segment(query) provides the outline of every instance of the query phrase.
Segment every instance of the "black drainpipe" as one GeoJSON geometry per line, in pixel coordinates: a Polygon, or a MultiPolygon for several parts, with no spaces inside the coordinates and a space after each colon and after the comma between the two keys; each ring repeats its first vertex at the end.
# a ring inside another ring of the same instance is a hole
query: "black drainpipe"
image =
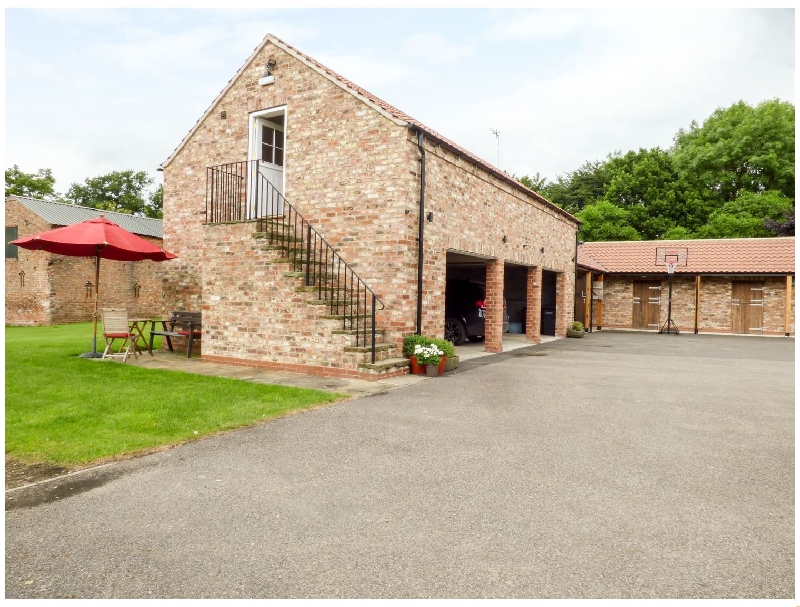
{"type": "Polygon", "coordinates": [[[575,317],[575,292],[578,287],[578,255],[579,237],[578,239],[579,230],[576,229],[575,242],[575,253],[574,260],[575,266],[574,270],[575,272],[575,276],[574,287],[572,295],[573,307],[573,321],[575,320],[574,315],[575,317]]]}
{"type": "Polygon", "coordinates": [[[420,164],[420,183],[418,229],[418,277],[417,300],[417,316],[416,321],[417,327],[416,334],[422,335],[422,309],[423,287],[424,238],[424,225],[425,217],[424,213],[425,191],[425,163],[424,136],[423,130],[417,131],[418,141],[418,147],[421,153],[420,164]]]}

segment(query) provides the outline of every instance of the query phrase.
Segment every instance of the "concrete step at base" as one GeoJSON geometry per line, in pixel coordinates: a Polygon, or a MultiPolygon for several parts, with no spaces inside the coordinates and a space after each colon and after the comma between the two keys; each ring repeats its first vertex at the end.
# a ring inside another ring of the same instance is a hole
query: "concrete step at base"
{"type": "Polygon", "coordinates": [[[373,374],[377,375],[390,373],[395,374],[399,371],[404,371],[407,373],[409,369],[409,360],[406,358],[390,358],[373,364],[368,362],[358,364],[358,370],[369,374],[373,374]]]}

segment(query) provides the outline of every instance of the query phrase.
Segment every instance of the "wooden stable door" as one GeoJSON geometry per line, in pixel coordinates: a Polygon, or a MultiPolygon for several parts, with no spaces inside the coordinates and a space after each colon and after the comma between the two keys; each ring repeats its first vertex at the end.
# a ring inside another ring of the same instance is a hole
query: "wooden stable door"
{"type": "Polygon", "coordinates": [[[634,329],[638,329],[659,330],[661,299],[661,284],[658,282],[633,282],[633,308],[632,325],[634,329]]]}
{"type": "Polygon", "coordinates": [[[732,324],[732,333],[739,334],[761,334],[763,330],[763,298],[764,284],[753,282],[732,282],[731,312],[732,324]]]}

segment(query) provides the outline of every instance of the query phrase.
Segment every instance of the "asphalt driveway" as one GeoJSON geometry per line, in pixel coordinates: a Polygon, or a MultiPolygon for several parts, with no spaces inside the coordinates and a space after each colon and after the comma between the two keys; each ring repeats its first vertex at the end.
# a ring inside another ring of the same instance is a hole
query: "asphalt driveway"
{"type": "Polygon", "coordinates": [[[603,331],[579,340],[565,340],[465,362],[457,373],[114,465],[87,477],[74,476],[75,493],[34,507],[6,494],[6,598],[120,597],[308,598],[479,597],[560,598],[792,598],[794,594],[794,339],[675,335],[603,331]]]}

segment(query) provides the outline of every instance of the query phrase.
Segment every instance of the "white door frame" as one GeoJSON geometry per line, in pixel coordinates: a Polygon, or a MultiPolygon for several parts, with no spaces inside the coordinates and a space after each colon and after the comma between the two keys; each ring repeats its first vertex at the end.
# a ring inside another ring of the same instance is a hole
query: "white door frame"
{"type": "MultiPolygon", "coordinates": [[[[260,160],[261,150],[261,125],[269,122],[265,119],[276,116],[283,116],[284,147],[283,152],[284,156],[283,165],[279,167],[278,166],[264,163],[264,167],[271,167],[280,168],[281,178],[281,184],[272,183],[283,196],[285,191],[286,169],[286,138],[285,138],[287,118],[287,106],[283,105],[265,110],[262,110],[249,114],[248,127],[248,161],[260,160]]],[[[282,202],[279,207],[272,209],[272,203],[269,203],[271,213],[283,214],[282,202]]],[[[253,203],[257,206],[261,206],[264,201],[257,201],[253,203]]]]}

